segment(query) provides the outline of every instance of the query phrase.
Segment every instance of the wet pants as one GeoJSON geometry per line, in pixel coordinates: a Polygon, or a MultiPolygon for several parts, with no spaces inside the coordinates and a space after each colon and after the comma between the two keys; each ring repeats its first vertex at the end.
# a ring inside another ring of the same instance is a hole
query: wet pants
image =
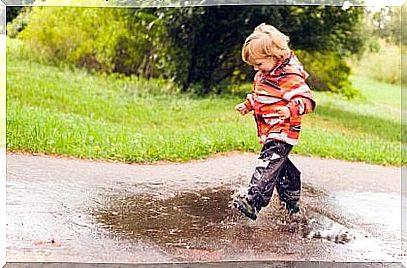
{"type": "Polygon", "coordinates": [[[259,212],[261,208],[266,207],[269,203],[273,193],[274,187],[276,187],[280,200],[290,205],[295,204],[299,201],[301,188],[300,172],[291,161],[288,157],[288,155],[293,146],[284,142],[273,140],[266,143],[263,147],[249,185],[248,198],[249,201],[259,212]]]}

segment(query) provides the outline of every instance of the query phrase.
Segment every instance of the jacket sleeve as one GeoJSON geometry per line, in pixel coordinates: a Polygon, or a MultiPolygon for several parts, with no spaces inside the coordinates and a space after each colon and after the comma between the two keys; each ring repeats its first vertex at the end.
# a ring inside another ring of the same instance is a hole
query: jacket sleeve
{"type": "Polygon", "coordinates": [[[314,112],[316,104],[311,91],[309,87],[306,83],[303,77],[297,74],[287,74],[281,82],[280,86],[284,92],[283,99],[289,102],[287,106],[290,109],[291,117],[297,117],[307,113],[314,112]]]}
{"type": "MultiPolygon", "coordinates": [[[[245,105],[248,109],[250,111],[254,110],[254,99],[253,94],[247,94],[247,95],[246,99],[244,103],[245,105]]],[[[261,72],[259,71],[255,74],[254,79],[252,86],[252,92],[254,92],[255,86],[257,81],[259,81],[261,77],[261,72]]]]}
{"type": "Polygon", "coordinates": [[[250,111],[254,109],[254,102],[252,94],[247,94],[247,97],[244,103],[248,110],[250,111]]]}

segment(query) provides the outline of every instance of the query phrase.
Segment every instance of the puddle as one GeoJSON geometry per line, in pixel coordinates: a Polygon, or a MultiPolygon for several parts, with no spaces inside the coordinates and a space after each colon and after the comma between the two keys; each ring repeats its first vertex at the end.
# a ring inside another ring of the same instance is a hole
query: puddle
{"type": "Polygon", "coordinates": [[[150,239],[162,245],[166,245],[186,247],[186,246],[202,248],[204,244],[209,244],[213,237],[217,237],[222,234],[224,230],[228,228],[235,223],[234,219],[238,216],[235,212],[229,208],[229,202],[232,191],[225,189],[207,189],[196,192],[182,192],[164,200],[158,196],[141,195],[131,196],[127,196],[113,195],[105,198],[106,202],[103,207],[95,208],[92,213],[97,222],[117,235],[135,239],[150,239]],[[190,240],[195,238],[195,244],[190,240]]]}
{"type": "MultiPolygon", "coordinates": [[[[235,209],[230,206],[231,197],[236,190],[224,187],[203,189],[198,191],[180,192],[168,197],[164,197],[160,195],[131,195],[127,193],[104,196],[104,201],[101,205],[91,209],[90,213],[101,227],[110,231],[112,235],[120,238],[157,244],[166,251],[182,259],[195,260],[210,259],[214,260],[227,257],[236,258],[238,254],[251,253],[254,249],[257,253],[294,254],[303,251],[302,244],[309,243],[320,243],[321,238],[340,243],[348,243],[354,238],[351,234],[340,235],[348,230],[345,227],[316,212],[314,205],[321,204],[324,197],[324,193],[308,186],[303,186],[301,216],[294,220],[290,218],[278,200],[274,197],[268,208],[263,209],[257,221],[252,221],[244,217],[235,209]]],[[[314,254],[320,254],[319,250],[315,247],[314,254]]],[[[310,248],[305,254],[309,256],[310,248]]]]}

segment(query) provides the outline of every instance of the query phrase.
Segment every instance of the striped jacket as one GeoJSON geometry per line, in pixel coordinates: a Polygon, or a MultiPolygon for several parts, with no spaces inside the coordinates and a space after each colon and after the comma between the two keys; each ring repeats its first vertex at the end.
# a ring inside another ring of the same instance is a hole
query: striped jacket
{"type": "Polygon", "coordinates": [[[304,70],[302,65],[293,53],[290,58],[278,65],[268,74],[264,74],[259,71],[255,76],[253,84],[253,90],[251,94],[248,94],[245,104],[248,109],[254,111],[254,116],[256,121],[259,140],[263,144],[270,139],[280,140],[292,145],[295,145],[298,141],[301,128],[301,116],[314,110],[316,105],[309,87],[305,82],[308,75],[304,70]],[[289,119],[281,119],[277,116],[274,109],[278,106],[286,106],[289,108],[291,115],[289,119]]]}

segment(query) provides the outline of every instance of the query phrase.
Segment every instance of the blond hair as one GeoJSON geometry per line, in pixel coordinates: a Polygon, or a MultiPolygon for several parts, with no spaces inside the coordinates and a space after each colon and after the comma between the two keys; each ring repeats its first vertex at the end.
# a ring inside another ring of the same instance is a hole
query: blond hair
{"type": "Polygon", "coordinates": [[[271,57],[275,57],[279,60],[284,60],[290,57],[290,50],[288,46],[289,37],[285,35],[273,26],[268,24],[262,23],[255,28],[252,34],[247,37],[244,43],[242,50],[242,57],[243,61],[249,64],[252,64],[254,60],[259,59],[271,57]]]}

